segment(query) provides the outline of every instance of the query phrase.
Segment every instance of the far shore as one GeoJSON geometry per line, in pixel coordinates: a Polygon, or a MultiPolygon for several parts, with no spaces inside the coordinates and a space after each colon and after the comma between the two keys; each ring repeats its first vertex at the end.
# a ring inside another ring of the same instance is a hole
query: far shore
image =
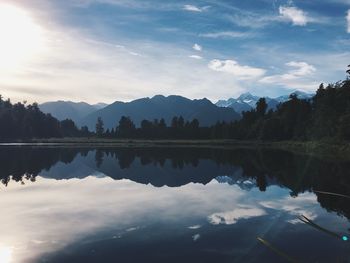
{"type": "Polygon", "coordinates": [[[240,148],[251,149],[277,149],[289,151],[301,154],[306,154],[320,156],[333,159],[337,159],[350,160],[350,142],[324,141],[280,141],[276,142],[256,141],[222,140],[184,140],[180,139],[176,140],[172,139],[116,139],[96,138],[92,137],[90,138],[60,138],[40,139],[22,140],[3,142],[0,143],[0,147],[9,146],[13,146],[66,147],[131,147],[135,148],[144,147],[196,147],[207,148],[230,149],[236,149],[240,148]]]}

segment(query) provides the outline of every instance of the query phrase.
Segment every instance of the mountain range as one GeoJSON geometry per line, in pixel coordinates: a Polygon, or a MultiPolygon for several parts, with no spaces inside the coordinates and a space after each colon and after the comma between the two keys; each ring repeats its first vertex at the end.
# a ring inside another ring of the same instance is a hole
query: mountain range
{"type": "MultiPolygon", "coordinates": [[[[170,125],[171,119],[175,116],[183,116],[184,119],[190,121],[195,118],[199,120],[200,126],[209,126],[214,124],[219,121],[224,121],[229,122],[239,119],[242,111],[247,111],[253,109],[260,97],[247,93],[243,93],[237,98],[231,98],[227,100],[220,100],[215,104],[205,98],[192,100],[181,96],[172,95],[170,96],[157,95],[151,98],[143,98],[127,102],[117,101],[109,105],[102,103],[92,105],[84,102],[58,101],[40,104],[39,107],[44,113],[50,113],[59,120],[72,119],[79,127],[84,125],[88,126],[90,130],[94,130],[97,118],[100,117],[104,120],[105,128],[114,128],[122,116],[129,116],[138,128],[143,119],[151,120],[164,118],[167,124],[170,125]]],[[[289,100],[289,95],[273,98],[265,97],[269,108],[274,109],[280,103],[289,100]]],[[[314,95],[295,90],[294,94],[303,99],[309,99],[314,95]]]]}
{"type": "Polygon", "coordinates": [[[95,126],[98,117],[102,117],[106,128],[116,127],[117,123],[122,116],[128,116],[132,119],[136,126],[140,126],[141,121],[145,119],[151,120],[164,118],[167,125],[170,125],[171,119],[175,116],[181,116],[186,120],[198,119],[200,126],[209,126],[214,124],[218,121],[224,121],[228,122],[236,120],[240,118],[239,114],[235,112],[233,108],[222,108],[217,106],[207,99],[191,100],[187,98],[173,95],[166,97],[161,95],[157,95],[151,98],[145,98],[139,99],[129,102],[123,102],[117,101],[106,107],[90,114],[81,120],[82,124],[87,126],[92,130],[95,126]]]}
{"type": "Polygon", "coordinates": [[[51,102],[47,102],[39,105],[40,110],[45,113],[49,113],[59,120],[71,119],[78,125],[80,125],[80,121],[86,116],[98,110],[107,106],[109,104],[101,103],[91,105],[87,103],[83,102],[79,102],[63,101],[59,101],[51,102]]]}
{"type": "MultiPolygon", "coordinates": [[[[224,107],[233,108],[236,112],[241,114],[244,111],[248,111],[255,108],[257,101],[261,98],[258,96],[253,95],[248,92],[249,93],[244,93],[239,96],[240,97],[234,98],[230,98],[227,100],[220,100],[215,104],[220,107],[224,107]]],[[[314,94],[311,94],[300,91],[297,90],[288,95],[286,95],[280,96],[275,98],[265,97],[267,105],[268,105],[268,109],[274,109],[278,106],[277,105],[286,101],[289,100],[289,96],[292,94],[296,95],[299,99],[310,99],[312,98],[314,94]]]]}

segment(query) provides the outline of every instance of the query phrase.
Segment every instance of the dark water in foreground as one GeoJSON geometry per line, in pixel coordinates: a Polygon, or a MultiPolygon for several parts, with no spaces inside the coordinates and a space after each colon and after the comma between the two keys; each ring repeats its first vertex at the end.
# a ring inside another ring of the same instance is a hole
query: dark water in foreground
{"type": "Polygon", "coordinates": [[[0,178],[2,182],[0,189],[0,263],[55,262],[218,262],[287,262],[286,256],[302,262],[350,262],[350,242],[341,239],[350,236],[350,198],[323,194],[314,191],[328,191],[350,196],[350,162],[326,160],[274,150],[265,151],[170,148],[151,149],[107,148],[103,149],[6,147],[0,148],[0,178]],[[285,255],[279,255],[270,247],[258,241],[256,237],[261,237],[285,255]],[[313,223],[307,224],[298,218],[303,215],[313,223]]]}

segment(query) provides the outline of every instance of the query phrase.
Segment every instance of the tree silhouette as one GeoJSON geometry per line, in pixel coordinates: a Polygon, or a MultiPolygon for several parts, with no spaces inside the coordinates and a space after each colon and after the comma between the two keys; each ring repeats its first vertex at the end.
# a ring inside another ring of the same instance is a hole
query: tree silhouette
{"type": "Polygon", "coordinates": [[[118,131],[118,137],[124,138],[133,137],[136,129],[134,124],[130,118],[131,117],[122,116],[119,122],[118,131]]]}
{"type": "Polygon", "coordinates": [[[60,123],[62,135],[65,137],[72,137],[79,136],[80,131],[78,129],[74,122],[70,119],[67,119],[60,122],[60,123]]]}
{"type": "Polygon", "coordinates": [[[102,137],[104,132],[104,125],[103,121],[101,117],[98,117],[96,124],[95,128],[96,127],[95,131],[96,129],[96,134],[98,137],[102,137]]]}
{"type": "Polygon", "coordinates": [[[256,104],[256,111],[258,115],[258,116],[263,117],[265,114],[268,106],[266,102],[266,99],[264,98],[260,98],[256,104]]]}

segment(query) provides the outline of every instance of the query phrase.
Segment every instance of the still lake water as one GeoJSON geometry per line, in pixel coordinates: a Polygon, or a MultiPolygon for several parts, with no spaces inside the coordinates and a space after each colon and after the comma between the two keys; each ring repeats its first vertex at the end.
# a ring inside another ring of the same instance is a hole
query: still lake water
{"type": "Polygon", "coordinates": [[[69,262],[232,262],[287,262],[286,256],[302,262],[350,262],[350,242],[341,239],[350,236],[350,198],[321,194],[315,190],[350,195],[350,162],[327,160],[275,150],[240,150],[177,148],[110,148],[10,147],[0,146],[0,208],[0,263],[69,262]],[[303,215],[321,228],[303,222],[298,218],[303,215]],[[257,240],[258,236],[270,243],[270,247],[257,240]],[[286,255],[278,255],[271,246],[286,255]]]}

